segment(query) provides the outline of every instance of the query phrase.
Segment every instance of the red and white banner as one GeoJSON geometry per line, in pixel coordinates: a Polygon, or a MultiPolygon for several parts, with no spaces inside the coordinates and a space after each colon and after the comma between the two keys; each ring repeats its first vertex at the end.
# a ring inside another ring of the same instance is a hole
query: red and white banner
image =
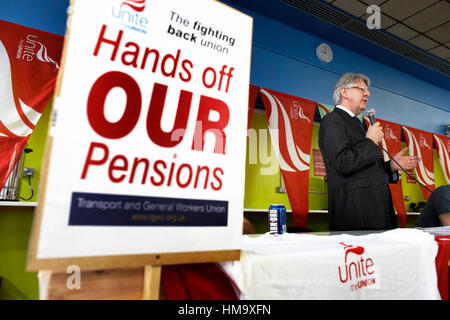
{"type": "Polygon", "coordinates": [[[422,186],[424,185],[433,192],[435,185],[433,164],[433,138],[431,133],[405,126],[402,126],[410,155],[419,157],[422,159],[417,167],[414,169],[418,180],[421,184],[420,186],[424,196],[426,201],[431,193],[431,192],[422,186]]]}
{"type": "MultiPolygon", "coordinates": [[[[382,129],[383,127],[384,137],[381,142],[381,145],[384,158],[384,161],[389,161],[390,157],[383,149],[387,150],[392,157],[401,151],[401,125],[391,122],[377,118],[377,121],[380,122],[382,129]]],[[[399,179],[395,184],[391,183],[389,186],[391,191],[393,203],[397,212],[398,216],[399,224],[402,228],[406,227],[406,208],[404,203],[401,180],[399,179]]],[[[366,115],[364,118],[368,127],[370,123],[369,119],[366,115]]]]}
{"type": "Polygon", "coordinates": [[[0,20],[0,155],[0,189],[3,187],[18,159],[28,139],[50,99],[53,94],[63,45],[63,37],[0,20]]]}
{"type": "Polygon", "coordinates": [[[308,204],[309,197],[308,192],[311,140],[316,102],[267,89],[262,88],[260,92],[266,109],[266,115],[271,136],[272,144],[279,161],[293,215],[294,225],[301,228],[306,228],[309,209],[308,204]]]}
{"type": "Polygon", "coordinates": [[[450,138],[448,137],[436,134],[433,134],[433,136],[436,147],[438,158],[446,180],[447,184],[450,184],[450,138]]]}
{"type": "Polygon", "coordinates": [[[250,127],[251,120],[252,116],[256,101],[260,88],[256,86],[252,85],[250,85],[249,90],[249,96],[248,115],[248,122],[247,129],[251,128],[250,127]]]}

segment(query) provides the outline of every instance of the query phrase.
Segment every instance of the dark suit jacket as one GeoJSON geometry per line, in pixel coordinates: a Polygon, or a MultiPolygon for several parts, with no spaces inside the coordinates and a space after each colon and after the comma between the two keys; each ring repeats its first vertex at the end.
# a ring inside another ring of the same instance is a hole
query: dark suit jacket
{"type": "Polygon", "coordinates": [[[390,162],[384,162],[382,153],[379,147],[369,139],[365,137],[364,129],[345,111],[335,108],[333,112],[325,116],[321,121],[319,133],[319,147],[323,157],[327,173],[328,189],[328,205],[330,230],[389,229],[397,227],[396,219],[394,211],[389,188],[386,182],[386,175],[391,182],[396,182],[390,167],[390,162]]]}

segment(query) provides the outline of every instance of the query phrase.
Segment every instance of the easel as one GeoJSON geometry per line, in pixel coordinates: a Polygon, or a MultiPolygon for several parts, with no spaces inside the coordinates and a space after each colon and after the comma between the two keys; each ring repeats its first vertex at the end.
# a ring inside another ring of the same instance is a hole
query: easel
{"type": "MultiPolygon", "coordinates": [[[[142,267],[108,268],[103,269],[99,267],[90,270],[86,270],[81,266],[81,289],[71,289],[67,288],[67,279],[71,275],[62,270],[41,271],[39,275],[41,288],[42,288],[41,299],[46,300],[152,300],[166,299],[165,289],[161,284],[161,275],[162,265],[146,265],[142,267]]],[[[207,257],[222,261],[239,259],[240,251],[225,251],[202,253],[198,252],[193,255],[188,253],[187,255],[192,257],[197,256],[193,261],[197,263],[208,262],[213,262],[207,257]]],[[[169,261],[174,259],[178,259],[176,254],[172,257],[168,254],[169,261]]],[[[108,261],[102,258],[97,261],[108,261]]],[[[84,261],[79,261],[82,266],[84,261]]],[[[79,263],[74,260],[73,264],[79,263]]],[[[127,256],[126,260],[132,256],[127,256]]]]}
{"type": "MultiPolygon", "coordinates": [[[[79,299],[88,300],[137,300],[144,299],[145,294],[147,299],[159,299],[160,295],[152,292],[154,294],[150,296],[150,290],[144,293],[145,289],[150,286],[143,286],[144,275],[143,268],[137,268],[133,269],[118,269],[91,271],[82,272],[81,279],[81,289],[68,289],[66,285],[68,274],[62,273],[56,273],[52,271],[43,271],[39,273],[41,288],[41,299],[46,300],[75,300],[79,299]]],[[[158,285],[155,282],[154,286],[158,285]]]]}
{"type": "Polygon", "coordinates": [[[142,300],[155,300],[159,299],[161,286],[160,284],[161,272],[161,266],[154,266],[148,265],[150,266],[145,266],[144,277],[144,282],[143,295],[142,300]]]}
{"type": "MultiPolygon", "coordinates": [[[[30,242],[27,271],[41,271],[41,281],[45,290],[41,296],[46,299],[158,299],[161,294],[161,270],[163,265],[215,262],[239,260],[241,251],[237,249],[213,251],[181,252],[160,253],[107,256],[97,256],[42,259],[37,256],[38,246],[47,187],[47,182],[53,143],[53,139],[50,135],[47,139],[39,198],[30,242]],[[67,289],[67,280],[70,274],[66,273],[67,266],[76,265],[82,273],[81,278],[81,289],[67,289]]],[[[71,31],[73,11],[75,0],[70,0],[70,4],[61,65],[56,84],[55,97],[60,97],[61,88],[66,64],[66,58],[71,31]]],[[[248,58],[250,62],[250,54],[248,58]]]]}

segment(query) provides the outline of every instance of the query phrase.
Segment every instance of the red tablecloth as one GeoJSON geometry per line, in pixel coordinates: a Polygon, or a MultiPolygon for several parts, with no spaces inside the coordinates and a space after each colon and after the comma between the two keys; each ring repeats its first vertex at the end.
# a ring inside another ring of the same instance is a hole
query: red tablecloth
{"type": "Polygon", "coordinates": [[[200,264],[191,264],[168,266],[162,266],[161,281],[169,300],[238,300],[237,292],[233,286],[233,282],[220,266],[214,263],[204,263],[200,264]]]}

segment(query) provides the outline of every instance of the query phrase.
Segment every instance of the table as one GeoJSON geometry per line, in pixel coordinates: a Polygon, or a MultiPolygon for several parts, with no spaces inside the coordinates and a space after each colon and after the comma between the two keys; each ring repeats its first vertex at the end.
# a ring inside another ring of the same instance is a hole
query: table
{"type": "Polygon", "coordinates": [[[448,240],[435,241],[435,235],[417,229],[397,229],[391,231],[379,232],[317,233],[305,234],[290,234],[281,239],[271,238],[267,235],[244,236],[241,260],[233,262],[195,266],[174,266],[164,274],[162,280],[169,299],[232,299],[235,293],[235,298],[248,299],[386,299],[441,299],[448,299],[448,258],[444,244],[449,244],[448,240]],[[216,268],[216,276],[208,278],[208,272],[201,272],[202,268],[216,268]],[[184,286],[184,290],[173,290],[173,283],[184,286]],[[178,273],[179,281],[169,277],[172,272],[178,273]],[[221,290],[215,290],[215,286],[221,287],[221,290]],[[224,273],[218,278],[221,269],[224,273]],[[191,278],[190,273],[197,274],[191,278]]]}

